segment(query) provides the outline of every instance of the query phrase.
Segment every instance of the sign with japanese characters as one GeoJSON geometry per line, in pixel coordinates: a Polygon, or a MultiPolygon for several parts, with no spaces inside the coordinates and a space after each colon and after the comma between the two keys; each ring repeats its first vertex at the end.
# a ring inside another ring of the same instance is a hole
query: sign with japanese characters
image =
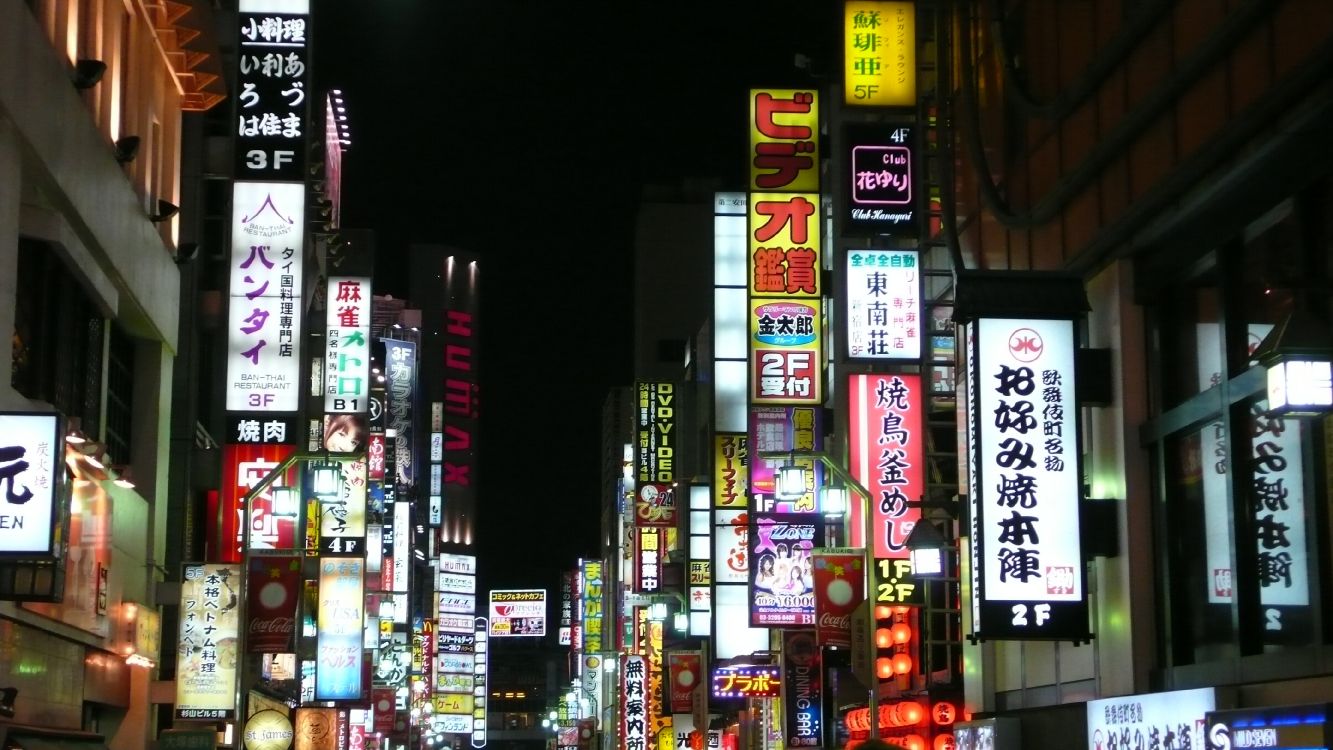
{"type": "Polygon", "coordinates": [[[820,165],[818,142],[819,120],[817,93],[813,90],[771,89],[754,89],[749,92],[750,149],[749,192],[763,192],[810,193],[818,190],[820,165]]]}
{"type": "Polygon", "coordinates": [[[750,399],[752,404],[822,404],[822,304],[819,299],[791,300],[752,298],[749,304],[750,314],[751,390],[750,399]]]}
{"type": "Polygon", "coordinates": [[[1074,364],[1075,332],[1073,320],[979,318],[969,329],[969,391],[971,484],[975,636],[1004,639],[1079,639],[1088,637],[1088,616],[1080,538],[1079,506],[1081,485],[1074,364]]]}
{"type": "Polygon", "coordinates": [[[300,499],[282,490],[294,487],[296,472],[294,467],[284,472],[251,499],[248,510],[242,506],[244,497],[294,452],[294,446],[284,445],[227,444],[222,447],[222,482],[217,502],[210,503],[206,524],[208,558],[220,562],[241,562],[247,516],[249,528],[249,542],[251,550],[274,550],[293,549],[297,547],[296,527],[300,499]]]}
{"type": "Polygon", "coordinates": [[[337,494],[317,495],[319,516],[317,520],[318,538],[318,548],[321,554],[342,555],[364,555],[366,534],[366,502],[368,486],[367,462],[363,459],[342,461],[338,463],[341,478],[336,486],[337,494]]]}
{"type": "MultiPolygon", "coordinates": [[[[415,482],[416,468],[414,460],[415,434],[414,427],[416,368],[416,344],[412,342],[384,339],[386,363],[385,370],[388,405],[386,427],[395,431],[394,437],[397,481],[398,485],[411,485],[415,482]]],[[[435,453],[435,443],[432,438],[432,460],[441,460],[435,453]]]]}
{"type": "Polygon", "coordinates": [[[598,652],[604,649],[603,623],[604,617],[603,564],[601,560],[584,559],[580,561],[580,590],[582,625],[582,643],[574,645],[586,652],[598,652]]]}
{"type": "Polygon", "coordinates": [[[45,556],[53,553],[60,483],[65,474],[64,459],[64,442],[61,436],[59,416],[54,414],[4,413],[0,415],[0,487],[4,488],[0,500],[0,555],[45,556]]]}
{"type": "Polygon", "coordinates": [[[883,235],[912,239],[919,235],[916,207],[920,199],[914,159],[915,147],[915,129],[913,125],[902,123],[878,123],[873,125],[850,124],[845,127],[846,139],[844,151],[849,179],[842,193],[846,198],[842,225],[849,233],[883,235]]]}
{"type": "MultiPolygon", "coordinates": [[[[327,287],[327,327],[325,357],[325,400],[324,409],[326,413],[366,413],[369,405],[371,352],[370,347],[370,323],[371,283],[370,278],[329,276],[327,287]]],[[[329,450],[356,450],[360,445],[349,448],[328,446],[329,450]]]]}
{"type": "Polygon", "coordinates": [[[776,299],[799,298],[818,298],[820,293],[820,196],[816,193],[754,193],[749,196],[749,280],[751,296],[776,299]]]}
{"type": "Polygon", "coordinates": [[[620,715],[621,719],[617,750],[643,750],[648,747],[647,743],[649,718],[647,712],[648,705],[647,684],[647,670],[645,661],[642,656],[623,654],[620,658],[620,715]]]}
{"type": "Polygon", "coordinates": [[[637,384],[637,427],[635,523],[641,525],[674,526],[676,517],[676,495],[674,485],[676,478],[676,453],[679,434],[677,427],[677,387],[673,383],[641,382],[637,384]]]}
{"type": "Polygon", "coordinates": [[[521,590],[492,590],[489,595],[489,636],[494,637],[527,636],[544,636],[546,632],[545,624],[547,613],[546,591],[542,589],[525,589],[521,590]]]}
{"type": "Polygon", "coordinates": [[[711,679],[711,697],[721,699],[750,698],[773,698],[781,696],[781,679],[780,668],[776,666],[735,665],[714,667],[711,679]]]}
{"type": "Polygon", "coordinates": [[[185,720],[235,719],[238,620],[241,567],[233,564],[186,564],[183,570],[177,655],[176,694],[176,718],[185,720]]]}
{"type": "Polygon", "coordinates": [[[230,412],[226,415],[226,442],[231,444],[268,445],[294,445],[298,443],[300,436],[298,417],[292,414],[274,414],[230,412]]]}
{"type": "Polygon", "coordinates": [[[1210,687],[1195,689],[1136,695],[1090,701],[1086,703],[1087,750],[1107,750],[1111,748],[1205,748],[1204,725],[1206,714],[1217,707],[1216,689],[1210,687]]]}
{"type": "Polygon", "coordinates": [[[635,530],[635,570],[634,591],[641,593],[653,593],[661,588],[662,567],[667,555],[665,530],[657,527],[640,527],[635,530]]]}
{"type": "Polygon", "coordinates": [[[713,537],[714,544],[711,571],[715,584],[749,584],[749,556],[748,541],[749,515],[744,509],[739,510],[715,510],[713,522],[714,526],[713,537]]]}
{"type": "Polygon", "coordinates": [[[245,412],[296,412],[301,385],[301,295],[303,272],[305,187],[303,183],[253,182],[236,181],[233,186],[229,306],[226,410],[245,412]]]}
{"type": "Polygon", "coordinates": [[[844,2],[843,55],[844,102],[849,106],[912,107],[916,106],[916,66],[915,9],[913,1],[890,2],[865,0],[844,2]]]}
{"type": "Polygon", "coordinates": [[[351,557],[345,558],[324,557],[319,560],[319,589],[317,619],[317,662],[315,680],[315,700],[328,701],[354,700],[360,698],[362,690],[362,664],[364,559],[351,557]]]}
{"type": "Polygon", "coordinates": [[[913,250],[849,250],[846,255],[845,334],[848,358],[892,362],[913,362],[922,357],[921,282],[918,265],[919,253],[913,250]]]}
{"type": "Polygon", "coordinates": [[[247,180],[279,180],[297,182],[304,180],[306,163],[307,85],[309,81],[309,31],[307,10],[294,10],[293,3],[254,1],[244,3],[239,14],[238,65],[236,104],[238,121],[234,144],[236,178],[247,180]]]}
{"type": "Polygon", "coordinates": [[[823,544],[823,516],[816,514],[769,514],[752,513],[748,537],[752,602],[750,625],[755,626],[812,626],[815,622],[814,581],[811,558],[814,548],[823,544]]]}
{"type": "Polygon", "coordinates": [[[801,407],[751,407],[749,411],[749,488],[754,508],[793,513],[813,513],[817,511],[818,488],[823,486],[824,468],[822,462],[810,457],[795,456],[792,461],[805,470],[807,492],[798,499],[775,501],[778,470],[789,458],[759,458],[761,454],[776,451],[819,451],[823,449],[822,408],[815,406],[801,407]]]}
{"type": "MultiPolygon", "coordinates": [[[[920,376],[913,374],[853,374],[848,378],[850,472],[870,493],[872,553],[876,559],[908,559],[906,540],[921,515],[920,509],[908,505],[920,501],[925,493],[925,441],[923,413],[926,401],[920,376]]],[[[850,509],[852,546],[865,546],[861,503],[852,503],[850,509]]]]}
{"type": "Polygon", "coordinates": [[[714,508],[743,508],[748,506],[749,473],[748,435],[737,433],[716,433],[714,437],[715,444],[714,459],[714,474],[712,487],[714,508]]]}

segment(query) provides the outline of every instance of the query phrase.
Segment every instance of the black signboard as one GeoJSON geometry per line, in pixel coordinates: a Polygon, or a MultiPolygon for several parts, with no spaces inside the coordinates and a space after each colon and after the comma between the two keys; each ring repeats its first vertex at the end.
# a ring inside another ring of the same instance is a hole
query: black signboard
{"type": "Polygon", "coordinates": [[[844,231],[850,235],[885,235],[904,238],[915,238],[919,236],[918,208],[921,204],[919,171],[916,158],[917,148],[917,130],[913,124],[895,123],[857,124],[846,125],[842,153],[847,167],[844,187],[844,231]]]}

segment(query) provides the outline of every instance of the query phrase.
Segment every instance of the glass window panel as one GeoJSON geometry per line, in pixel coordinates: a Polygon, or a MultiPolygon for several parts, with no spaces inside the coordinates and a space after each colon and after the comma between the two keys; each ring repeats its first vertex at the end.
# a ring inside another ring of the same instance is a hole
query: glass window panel
{"type": "Polygon", "coordinates": [[[1232,657],[1236,654],[1232,609],[1234,591],[1231,546],[1232,533],[1226,433],[1220,421],[1201,430],[1171,437],[1165,443],[1167,532],[1170,573],[1166,592],[1172,625],[1173,659],[1176,665],[1197,663],[1232,657]]]}
{"type": "Polygon", "coordinates": [[[1226,375],[1223,356],[1224,346],[1220,321],[1220,302],[1216,271],[1209,270],[1171,289],[1162,308],[1159,349],[1162,375],[1161,392],[1165,407],[1173,407],[1193,396],[1219,384],[1226,375]]]}
{"type": "Polygon", "coordinates": [[[1310,644],[1314,638],[1311,585],[1316,573],[1311,558],[1313,524],[1308,523],[1305,474],[1302,441],[1306,427],[1303,420],[1274,418],[1266,415],[1267,400],[1251,402],[1248,423],[1250,442],[1248,447],[1249,507],[1253,513],[1252,542],[1257,560],[1263,640],[1266,647],[1310,644]]]}

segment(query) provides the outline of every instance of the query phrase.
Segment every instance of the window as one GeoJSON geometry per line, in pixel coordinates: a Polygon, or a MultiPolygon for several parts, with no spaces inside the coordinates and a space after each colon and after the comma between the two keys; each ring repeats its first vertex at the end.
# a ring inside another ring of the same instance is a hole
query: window
{"type": "Polygon", "coordinates": [[[79,418],[84,433],[98,435],[101,399],[101,366],[103,319],[50,244],[20,237],[17,269],[15,315],[11,377],[12,387],[27,398],[50,403],[64,415],[79,418]]]}
{"type": "MultiPolygon", "coordinates": [[[[1155,459],[1158,496],[1156,527],[1162,657],[1164,666],[1212,668],[1236,659],[1315,646],[1328,626],[1322,605],[1327,566],[1330,420],[1277,419],[1267,415],[1264,373],[1250,358],[1253,352],[1302,295],[1318,289],[1328,272],[1330,211],[1322,190],[1313,190],[1277,206],[1150,292],[1154,367],[1155,417],[1144,429],[1155,459]]],[[[1327,292],[1317,292],[1323,315],[1330,314],[1327,292]]],[[[1316,669],[1310,659],[1289,660],[1316,669]]]]}

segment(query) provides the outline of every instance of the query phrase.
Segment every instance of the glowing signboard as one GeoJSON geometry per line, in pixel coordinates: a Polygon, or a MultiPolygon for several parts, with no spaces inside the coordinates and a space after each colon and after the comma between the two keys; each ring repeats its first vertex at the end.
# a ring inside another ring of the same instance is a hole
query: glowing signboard
{"type": "Polygon", "coordinates": [[[722,699],[747,698],[766,698],[781,697],[781,678],[779,666],[770,666],[737,665],[735,666],[719,666],[714,669],[711,679],[711,697],[722,699]]]}
{"type": "Polygon", "coordinates": [[[844,3],[843,50],[844,102],[852,106],[883,106],[914,107],[916,103],[916,66],[915,9],[913,1],[890,2],[857,0],[844,3]]]}

